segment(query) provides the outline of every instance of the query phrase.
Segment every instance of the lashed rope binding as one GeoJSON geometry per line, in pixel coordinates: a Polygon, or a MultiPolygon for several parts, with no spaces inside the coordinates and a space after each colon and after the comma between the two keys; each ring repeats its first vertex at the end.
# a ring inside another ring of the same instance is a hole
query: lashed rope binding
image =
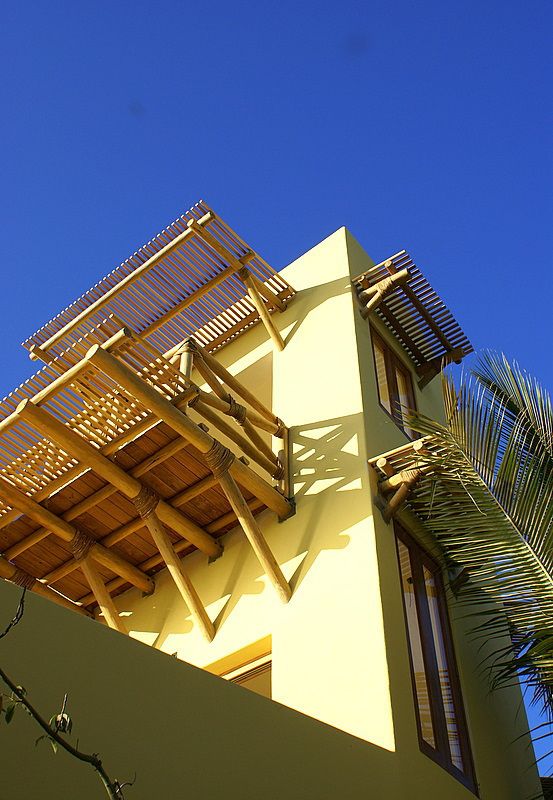
{"type": "Polygon", "coordinates": [[[18,586],[29,590],[33,588],[37,580],[31,575],[25,571],[17,568],[14,574],[10,579],[10,581],[18,586]]]}
{"type": "Polygon", "coordinates": [[[237,402],[230,394],[229,396],[229,406],[230,404],[229,414],[237,421],[239,425],[243,425],[246,420],[247,412],[246,407],[237,402]]]}
{"type": "Polygon", "coordinates": [[[235,458],[234,454],[226,447],[216,440],[214,440],[212,447],[204,455],[206,461],[214,476],[217,478],[226,473],[232,464],[235,458]]]}
{"type": "Polygon", "coordinates": [[[85,559],[95,542],[92,538],[82,531],[77,529],[76,534],[69,544],[71,550],[75,559],[80,560],[85,559]]]}
{"type": "Polygon", "coordinates": [[[152,514],[160,501],[160,497],[154,490],[149,487],[144,485],[137,496],[132,499],[139,515],[143,519],[145,519],[152,514]]]}

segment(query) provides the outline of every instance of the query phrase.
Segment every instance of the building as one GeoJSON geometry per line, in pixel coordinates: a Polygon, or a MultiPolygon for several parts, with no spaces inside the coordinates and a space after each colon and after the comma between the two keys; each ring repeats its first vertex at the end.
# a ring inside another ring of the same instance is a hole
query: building
{"type": "MultiPolygon", "coordinates": [[[[410,505],[411,492],[428,477],[420,462],[432,442],[415,440],[401,406],[414,406],[432,418],[444,418],[438,375],[445,362],[462,360],[472,347],[456,321],[404,250],[376,266],[344,227],[277,274],[205,205],[201,202],[24,343],[32,357],[46,362],[39,372],[4,400],[0,426],[1,576],[56,601],[57,605],[29,596],[25,618],[2,644],[6,666],[42,708],[52,708],[67,691],[80,747],[101,753],[105,764],[120,780],[137,778],[127,797],[264,798],[427,798],[513,800],[540,793],[519,686],[490,693],[481,664],[485,653],[456,602],[458,581],[410,505]]],[[[38,746],[33,723],[22,715],[1,733],[2,785],[10,799],[62,796],[97,797],[102,792],[92,771],[38,746]]],[[[2,610],[16,606],[19,590],[3,582],[2,610]]]]}

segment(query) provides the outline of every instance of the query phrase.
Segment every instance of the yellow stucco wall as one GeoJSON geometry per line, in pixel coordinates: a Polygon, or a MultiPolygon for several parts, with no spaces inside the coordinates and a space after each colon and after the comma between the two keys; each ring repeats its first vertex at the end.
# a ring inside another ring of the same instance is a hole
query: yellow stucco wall
{"type": "MultiPolygon", "coordinates": [[[[182,795],[199,797],[436,798],[467,799],[473,795],[419,751],[393,532],[373,506],[374,480],[366,459],[408,441],[378,404],[369,329],[358,312],[349,279],[371,265],[368,256],[346,230],[342,228],[282,272],[299,292],[287,311],[275,318],[287,342],[283,353],[274,353],[260,325],[226,348],[217,356],[285,420],[291,431],[297,515],[280,524],[269,511],[257,519],[294,592],[287,606],[277,600],[241,531],[235,529],[224,537],[224,555],[211,564],[198,551],[184,560],[185,567],[217,628],[213,643],[204,641],[166,571],[156,576],[156,592],[149,598],[132,589],[116,600],[131,636],[154,647],[146,648],[96,624],[56,611],[56,637],[67,628],[67,641],[85,640],[85,653],[94,645],[94,662],[107,664],[95,679],[99,701],[116,704],[118,722],[105,741],[110,753],[121,756],[123,767],[139,764],[164,779],[166,796],[173,796],[177,771],[173,760],[182,758],[182,774],[194,773],[196,794],[182,795]],[[203,667],[232,662],[233,655],[271,636],[273,697],[288,710],[181,662],[203,667]],[[146,744],[159,753],[161,766],[142,754],[146,744]],[[191,723],[200,717],[202,726],[204,753],[191,723]],[[174,681],[179,685],[176,709],[168,698],[174,681]],[[135,702],[143,709],[144,730],[139,729],[135,702]],[[221,770],[220,752],[231,777],[212,775],[221,770]],[[130,740],[124,736],[131,720],[130,740]]],[[[513,743],[526,724],[518,690],[490,696],[478,670],[481,657],[453,613],[453,630],[482,800],[517,800],[538,788],[522,741],[513,743]]],[[[418,408],[433,417],[442,415],[438,379],[417,395],[418,408]]],[[[81,653],[73,653],[62,671],[66,678],[82,675],[81,653]]],[[[138,786],[132,789],[132,798],[153,797],[138,786]]],[[[84,710],[86,692],[75,677],[84,710]]]]}

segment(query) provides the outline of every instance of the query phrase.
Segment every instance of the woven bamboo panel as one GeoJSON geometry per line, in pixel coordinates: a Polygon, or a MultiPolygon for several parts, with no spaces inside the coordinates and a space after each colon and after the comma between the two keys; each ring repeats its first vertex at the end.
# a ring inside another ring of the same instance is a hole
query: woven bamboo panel
{"type": "MultiPolygon", "coordinates": [[[[63,355],[67,362],[76,363],[91,344],[103,341],[125,324],[138,333],[144,333],[159,351],[166,352],[191,334],[212,351],[235,338],[259,320],[255,307],[247,296],[242,282],[235,274],[231,274],[174,317],[165,319],[173,309],[224,271],[229,264],[198,236],[190,236],[133,281],[127,282],[124,289],[80,324],[74,326],[47,350],[54,357],[63,355]]],[[[232,256],[238,259],[251,252],[251,248],[225,223],[213,213],[207,204],[201,201],[166,228],[70,305],[23,342],[25,348],[40,347],[106,294],[111,291],[186,230],[188,221],[211,213],[213,217],[206,228],[232,256]]],[[[248,262],[248,270],[282,300],[290,299],[295,291],[256,253],[248,262]]]]}
{"type": "Polygon", "coordinates": [[[449,310],[405,250],[403,250],[381,263],[376,265],[355,278],[353,282],[355,288],[359,291],[370,287],[389,277],[391,272],[386,262],[391,262],[393,271],[408,270],[410,276],[405,286],[399,286],[384,298],[375,312],[386,326],[396,336],[418,367],[434,359],[443,357],[449,352],[459,349],[464,357],[473,351],[472,345],[449,310]],[[439,332],[439,336],[429,322],[429,318],[439,332]]]}

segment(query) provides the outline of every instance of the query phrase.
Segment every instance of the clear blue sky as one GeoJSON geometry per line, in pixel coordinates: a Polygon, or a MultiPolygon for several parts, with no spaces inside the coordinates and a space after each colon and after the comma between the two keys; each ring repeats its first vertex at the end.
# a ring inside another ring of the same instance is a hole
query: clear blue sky
{"type": "Polygon", "coordinates": [[[3,114],[1,127],[3,252],[0,327],[3,354],[0,396],[26,377],[33,368],[18,343],[202,196],[278,269],[343,224],[348,226],[376,261],[405,247],[449,305],[475,345],[506,351],[551,389],[553,370],[550,352],[552,222],[553,216],[551,3],[547,0],[467,2],[281,2],[277,3],[89,2],[22,2],[3,5],[0,92],[3,114]]]}

